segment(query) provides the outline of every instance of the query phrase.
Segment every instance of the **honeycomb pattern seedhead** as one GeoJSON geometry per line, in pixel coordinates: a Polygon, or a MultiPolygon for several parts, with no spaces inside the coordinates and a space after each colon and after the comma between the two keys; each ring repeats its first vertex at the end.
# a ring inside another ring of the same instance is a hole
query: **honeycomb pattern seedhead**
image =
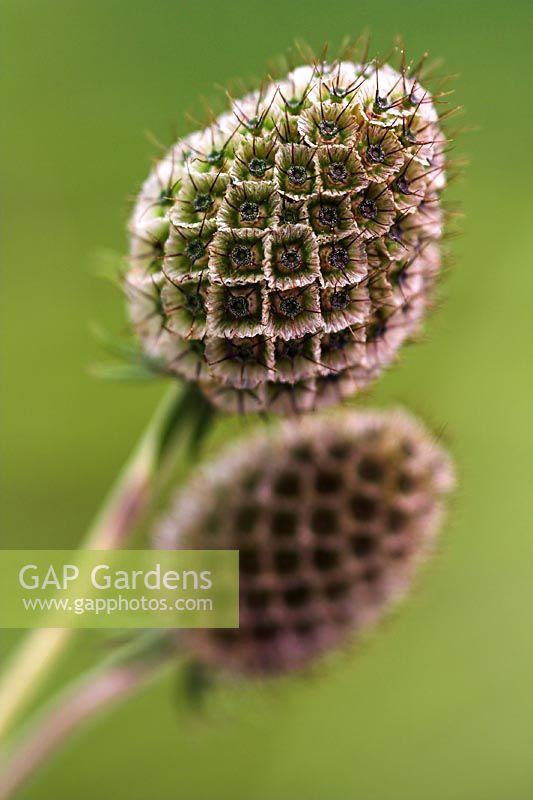
{"type": "Polygon", "coordinates": [[[345,412],[339,415],[308,417],[232,447],[207,468],[182,492],[159,531],[156,543],[160,548],[238,549],[240,553],[240,628],[186,631],[184,643],[194,657],[204,663],[241,674],[274,676],[301,668],[373,623],[393,601],[409,590],[414,567],[429,550],[439,527],[444,495],[452,489],[453,472],[447,455],[418,423],[401,411],[387,414],[345,412]]]}
{"type": "Polygon", "coordinates": [[[140,192],[131,221],[131,262],[126,281],[132,320],[147,354],[157,359],[165,370],[198,382],[215,405],[227,410],[269,410],[283,414],[311,410],[353,394],[377,377],[392,361],[405,340],[415,334],[430,302],[430,290],[439,271],[442,222],[440,195],[445,183],[444,162],[445,140],[431,96],[404,68],[400,73],[388,66],[340,61],[299,67],[282,80],[233,102],[230,110],[205,129],[180,140],[156,166],[140,192]]]}

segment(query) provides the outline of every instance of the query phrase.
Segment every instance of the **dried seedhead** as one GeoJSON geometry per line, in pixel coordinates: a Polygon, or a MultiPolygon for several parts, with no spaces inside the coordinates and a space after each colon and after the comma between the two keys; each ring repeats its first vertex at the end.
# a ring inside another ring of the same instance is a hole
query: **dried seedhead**
{"type": "Polygon", "coordinates": [[[281,413],[309,410],[353,394],[375,379],[393,360],[402,344],[416,333],[431,302],[431,290],[440,269],[443,220],[440,196],[445,184],[445,152],[449,141],[442,132],[435,98],[420,84],[417,70],[341,59],[298,67],[282,79],[230,103],[232,107],[204,129],[179,141],[156,166],[139,194],[131,221],[131,264],[125,279],[132,319],[147,354],[158,358],[169,372],[196,379],[214,404],[226,410],[270,410],[281,413]],[[257,336],[265,346],[259,348],[246,345],[257,336]],[[331,358],[332,334],[337,334],[335,355],[331,358]],[[313,338],[303,353],[298,343],[313,338]]]}

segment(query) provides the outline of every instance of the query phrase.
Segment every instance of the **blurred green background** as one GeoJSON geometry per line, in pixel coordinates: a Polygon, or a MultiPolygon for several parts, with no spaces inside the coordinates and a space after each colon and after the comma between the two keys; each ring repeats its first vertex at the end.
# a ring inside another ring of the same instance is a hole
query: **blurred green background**
{"type": "MultiPolygon", "coordinates": [[[[87,368],[103,357],[88,328],[92,319],[117,332],[126,330],[121,297],[90,273],[100,250],[125,251],[128,197],[135,193],[156,150],[144,134],[149,130],[166,143],[189,129],[182,112],[199,113],[198,96],[214,97],[213,84],[261,74],[271,57],[286,50],[297,35],[316,47],[371,28],[375,50],[385,52],[394,34],[401,31],[412,55],[444,56],[446,72],[458,73],[456,100],[467,108],[462,122],[477,129],[460,140],[457,152],[469,155],[471,166],[449,195],[464,208],[463,235],[455,241],[443,308],[429,323],[425,343],[408,349],[398,367],[380,381],[370,397],[379,407],[402,403],[445,432],[458,462],[460,485],[438,558],[426,571],[414,599],[357,653],[313,677],[268,688],[231,689],[215,698],[205,718],[197,722],[178,698],[177,682],[164,681],[77,736],[22,796],[31,800],[103,798],[225,800],[502,800],[525,800],[533,795],[533,534],[531,498],[533,467],[531,300],[533,294],[531,173],[533,130],[530,116],[533,18],[530,0],[437,3],[349,0],[188,2],[159,0],[1,0],[3,256],[0,328],[2,399],[2,547],[74,547],[164,388],[127,386],[94,381],[87,368]]],[[[98,653],[98,639],[88,632],[79,637],[62,671],[72,671],[98,653]]],[[[3,636],[4,652],[15,638],[3,636]]]]}

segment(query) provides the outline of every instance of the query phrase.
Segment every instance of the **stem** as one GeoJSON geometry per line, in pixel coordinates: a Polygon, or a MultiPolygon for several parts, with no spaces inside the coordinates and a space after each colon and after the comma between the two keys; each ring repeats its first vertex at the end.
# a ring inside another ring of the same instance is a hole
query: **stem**
{"type": "MultiPolygon", "coordinates": [[[[210,408],[193,384],[183,389],[174,384],[155,413],[133,454],[123,469],[81,545],[82,549],[105,550],[124,546],[152,499],[155,480],[161,469],[175,462],[183,452],[183,438],[176,433],[196,436],[196,440],[188,443],[196,444],[205,423],[211,419],[210,408]]],[[[0,683],[0,741],[4,738],[23,710],[35,695],[74,633],[74,629],[60,628],[44,628],[30,632],[12,658],[0,683]]]]}
{"type": "Polygon", "coordinates": [[[168,664],[169,652],[157,654],[155,658],[151,657],[111,664],[92,672],[59,694],[57,698],[37,719],[28,726],[29,732],[0,764],[0,800],[7,800],[15,796],[19,789],[52,754],[64,744],[79,727],[111,704],[125,698],[158,675],[164,665],[168,664]]]}

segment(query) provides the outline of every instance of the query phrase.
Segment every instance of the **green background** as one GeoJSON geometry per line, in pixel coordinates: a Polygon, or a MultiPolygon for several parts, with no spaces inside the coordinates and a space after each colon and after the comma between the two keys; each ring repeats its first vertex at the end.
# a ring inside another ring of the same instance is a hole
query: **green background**
{"type": "MultiPolygon", "coordinates": [[[[530,1],[428,3],[386,0],[181,2],[171,0],[2,0],[3,270],[0,298],[2,406],[2,547],[67,547],[75,545],[163,389],[95,382],[87,368],[102,356],[88,329],[92,319],[118,332],[126,329],[120,296],[90,273],[100,250],[124,251],[128,200],[144,178],[156,149],[144,135],[149,130],[166,143],[189,129],[182,112],[202,115],[198,96],[214,97],[213,84],[261,74],[269,58],[285,50],[298,35],[316,47],[370,27],[376,50],[384,50],[398,31],[415,57],[426,49],[445,59],[445,71],[458,73],[456,100],[467,108],[462,122],[475,130],[463,136],[457,148],[472,161],[464,179],[449,193],[464,208],[463,235],[455,240],[443,307],[429,322],[425,343],[411,349],[370,395],[376,405],[404,404],[444,432],[458,463],[460,483],[438,559],[428,569],[413,600],[357,652],[312,676],[269,687],[236,687],[217,691],[200,721],[186,708],[173,679],[165,680],[75,738],[22,796],[29,800],[109,798],[223,800],[524,800],[533,794],[533,543],[531,493],[533,456],[531,306],[533,292],[531,167],[533,144],[531,115],[532,13],[530,1]]],[[[102,644],[83,633],[62,670],[67,673],[93,658],[102,644]]],[[[3,636],[4,650],[14,637],[3,636]]]]}

